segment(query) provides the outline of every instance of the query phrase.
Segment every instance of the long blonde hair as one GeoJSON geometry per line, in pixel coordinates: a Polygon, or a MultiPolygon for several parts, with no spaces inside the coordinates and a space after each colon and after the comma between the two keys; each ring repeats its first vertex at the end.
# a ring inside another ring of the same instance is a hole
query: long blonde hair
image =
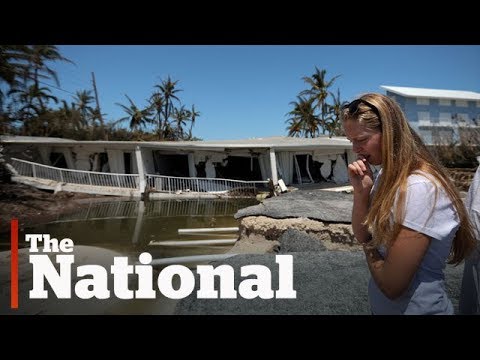
{"type": "Polygon", "coordinates": [[[354,110],[349,106],[342,109],[342,121],[357,121],[368,129],[380,131],[382,135],[382,175],[373,196],[370,201],[370,208],[364,224],[368,226],[372,234],[372,246],[384,245],[388,248],[392,245],[400,231],[405,215],[405,207],[407,183],[407,178],[417,170],[421,170],[427,174],[435,186],[440,185],[452,201],[460,220],[460,226],[453,241],[448,263],[458,265],[475,247],[475,240],[472,227],[467,212],[458,192],[443,167],[429,151],[419,136],[410,126],[399,105],[390,98],[384,95],[375,93],[369,93],[360,97],[354,110]],[[398,192],[398,198],[395,208],[393,209],[394,223],[392,228],[391,221],[391,212],[398,192]]]}

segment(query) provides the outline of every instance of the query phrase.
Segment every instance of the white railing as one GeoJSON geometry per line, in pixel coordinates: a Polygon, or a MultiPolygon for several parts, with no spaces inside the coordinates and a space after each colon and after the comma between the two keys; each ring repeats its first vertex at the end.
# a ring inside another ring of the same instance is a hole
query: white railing
{"type": "Polygon", "coordinates": [[[166,201],[150,201],[146,207],[146,216],[156,217],[183,216],[227,216],[232,215],[242,208],[256,204],[248,200],[248,203],[229,200],[225,197],[224,200],[220,199],[208,200],[190,200],[174,201],[170,200],[166,201]]]}
{"type": "Polygon", "coordinates": [[[248,181],[213,178],[183,177],[174,177],[159,175],[147,174],[147,184],[152,191],[157,192],[177,193],[178,192],[202,192],[222,194],[227,194],[233,196],[240,196],[255,193],[258,187],[265,187],[268,185],[268,181],[248,181]]]}
{"type": "Polygon", "coordinates": [[[117,187],[131,189],[138,189],[139,178],[138,174],[129,174],[107,173],[87,171],[66,169],[53,167],[15,158],[12,158],[12,165],[19,175],[29,177],[52,180],[60,182],[86,185],[112,187],[117,187]]]}
{"type": "MultiPolygon", "coordinates": [[[[66,169],[40,164],[15,158],[12,158],[12,165],[16,172],[21,176],[52,180],[64,183],[98,186],[113,187],[132,189],[138,189],[139,185],[139,174],[129,174],[107,173],[66,169]]],[[[146,182],[151,192],[165,192],[171,194],[182,192],[198,192],[205,193],[222,194],[230,196],[250,196],[256,194],[259,188],[267,188],[269,181],[247,181],[216,178],[205,178],[175,177],[160,175],[146,174],[146,182]]]]}
{"type": "MultiPolygon", "coordinates": [[[[144,218],[172,217],[202,217],[233,216],[236,212],[242,208],[257,204],[251,200],[239,202],[226,198],[221,199],[181,200],[156,200],[148,201],[145,205],[144,218]]],[[[137,218],[138,212],[138,202],[134,201],[117,201],[113,202],[103,202],[101,203],[91,202],[88,207],[84,207],[73,213],[59,214],[54,222],[64,222],[86,220],[92,220],[137,218]]]]}
{"type": "Polygon", "coordinates": [[[134,201],[114,201],[116,202],[98,203],[91,202],[88,207],[83,207],[74,213],[60,214],[57,217],[56,222],[87,220],[119,219],[130,218],[136,218],[138,210],[138,203],[134,201]]]}
{"type": "Polygon", "coordinates": [[[427,119],[423,118],[418,120],[418,126],[435,127],[440,127],[463,128],[479,128],[480,123],[477,125],[478,120],[467,120],[461,119],[459,120],[447,118],[431,118],[427,119]]]}

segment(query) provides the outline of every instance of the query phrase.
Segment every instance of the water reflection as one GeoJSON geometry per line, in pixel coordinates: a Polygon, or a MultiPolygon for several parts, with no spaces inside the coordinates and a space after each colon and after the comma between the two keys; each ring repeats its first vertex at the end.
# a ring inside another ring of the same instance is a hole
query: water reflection
{"type": "MultiPolygon", "coordinates": [[[[51,223],[29,227],[21,230],[19,235],[20,247],[29,247],[25,240],[25,234],[49,234],[56,239],[71,238],[76,246],[75,262],[72,266],[72,284],[77,282],[82,276],[78,276],[75,267],[85,265],[101,265],[108,272],[115,256],[128,256],[128,263],[133,264],[137,261],[139,253],[146,251],[152,254],[154,259],[170,257],[225,253],[233,246],[204,246],[170,247],[150,245],[151,241],[212,239],[237,237],[236,234],[220,235],[216,234],[186,235],[177,235],[180,228],[230,227],[239,225],[232,215],[240,209],[257,203],[253,199],[231,199],[199,200],[163,200],[146,202],[132,201],[118,201],[102,202],[94,201],[72,214],[59,214],[56,220],[51,223]]],[[[114,294],[113,276],[108,275],[108,289],[112,292],[109,299],[81,299],[73,293],[71,299],[59,299],[51,291],[47,300],[29,298],[29,291],[33,288],[32,265],[29,261],[27,248],[19,251],[19,310],[10,310],[10,264],[9,257],[4,257],[4,261],[0,263],[0,314],[9,313],[32,314],[173,314],[177,301],[166,297],[158,291],[153,299],[120,299],[114,294]]],[[[128,289],[133,290],[138,288],[137,277],[130,274],[128,278],[128,289]]],[[[152,289],[158,289],[157,280],[160,268],[154,268],[152,289]]],[[[0,242],[7,252],[10,246],[9,237],[5,236],[0,242]]],[[[179,288],[180,278],[176,275],[172,280],[172,287],[179,288]]],[[[56,254],[50,254],[51,261],[59,272],[59,267],[54,260],[56,254]]]]}
{"type": "MultiPolygon", "coordinates": [[[[177,247],[149,246],[150,242],[166,240],[190,240],[231,238],[237,236],[230,234],[224,235],[218,234],[178,235],[178,229],[183,228],[227,227],[238,226],[238,222],[232,216],[240,209],[257,203],[256,199],[196,199],[194,200],[180,200],[132,201],[92,202],[87,206],[74,213],[68,214],[60,214],[55,221],[46,224],[25,228],[24,233],[49,233],[53,237],[60,239],[65,238],[71,238],[76,245],[87,245],[101,247],[117,251],[123,254],[133,255],[145,251],[151,252],[153,258],[221,253],[228,251],[231,246],[201,246],[177,247]]],[[[19,239],[24,239],[23,233],[19,239]]]]}

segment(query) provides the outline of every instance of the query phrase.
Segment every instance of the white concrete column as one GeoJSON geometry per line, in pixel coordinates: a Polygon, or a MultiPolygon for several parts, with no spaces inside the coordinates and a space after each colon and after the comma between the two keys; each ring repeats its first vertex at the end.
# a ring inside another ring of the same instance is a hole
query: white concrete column
{"type": "Polygon", "coordinates": [[[337,184],[347,184],[349,181],[347,165],[341,155],[337,155],[336,161],[333,170],[333,181],[337,184]]]}
{"type": "Polygon", "coordinates": [[[196,171],[194,158],[194,154],[193,153],[189,153],[188,156],[189,175],[191,177],[195,177],[197,176],[196,171]]]}
{"type": "Polygon", "coordinates": [[[206,177],[209,178],[216,178],[216,171],[213,163],[211,159],[208,159],[205,164],[206,177]]]}
{"type": "Polygon", "coordinates": [[[91,171],[90,170],[90,162],[89,155],[86,151],[82,149],[83,150],[77,151],[76,162],[75,166],[77,170],[91,171]]]}
{"type": "Polygon", "coordinates": [[[136,159],[138,171],[139,179],[139,190],[141,194],[145,191],[146,183],[144,167],[143,162],[142,153],[138,145],[135,150],[136,159]]]}
{"type": "Polygon", "coordinates": [[[125,168],[124,164],[123,151],[119,150],[113,150],[107,149],[108,159],[110,170],[113,173],[125,173],[125,168]]]}
{"type": "Polygon", "coordinates": [[[145,205],[144,201],[138,201],[137,212],[137,217],[133,235],[132,237],[132,241],[133,245],[138,243],[143,223],[143,217],[145,209],[145,205]]]}
{"type": "Polygon", "coordinates": [[[64,150],[63,153],[65,157],[66,162],[69,169],[76,169],[75,166],[75,162],[73,159],[72,152],[70,148],[68,148],[64,150]]]}
{"type": "Polygon", "coordinates": [[[38,151],[39,149],[40,156],[42,160],[43,164],[47,165],[51,165],[50,158],[49,158],[51,151],[51,147],[43,146],[39,146],[38,151]]]}
{"type": "Polygon", "coordinates": [[[271,173],[273,184],[276,185],[278,184],[278,179],[276,162],[276,158],[274,149],[270,148],[270,157],[271,173]]]}

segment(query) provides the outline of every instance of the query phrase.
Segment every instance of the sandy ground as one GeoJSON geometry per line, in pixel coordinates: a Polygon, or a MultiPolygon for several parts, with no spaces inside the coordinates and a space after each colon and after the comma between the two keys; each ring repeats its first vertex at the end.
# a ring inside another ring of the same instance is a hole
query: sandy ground
{"type": "Polygon", "coordinates": [[[341,224],[325,223],[320,221],[304,218],[296,218],[276,219],[263,216],[249,216],[242,219],[240,225],[240,238],[231,251],[233,253],[259,253],[274,252],[278,244],[277,240],[289,229],[293,229],[305,232],[318,240],[324,245],[327,250],[332,250],[355,251],[361,248],[354,238],[351,224],[341,224]]]}

